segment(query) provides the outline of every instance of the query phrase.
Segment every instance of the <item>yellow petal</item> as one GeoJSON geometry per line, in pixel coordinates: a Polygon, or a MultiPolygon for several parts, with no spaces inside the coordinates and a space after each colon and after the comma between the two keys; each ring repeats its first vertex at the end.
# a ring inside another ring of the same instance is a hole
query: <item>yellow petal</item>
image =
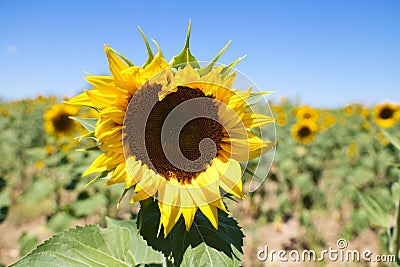
{"type": "Polygon", "coordinates": [[[93,89],[94,90],[90,90],[86,91],[87,94],[90,100],[96,108],[100,109],[101,110],[105,108],[110,106],[110,103],[113,103],[115,100],[115,96],[111,95],[108,95],[101,93],[97,90],[93,89]]]}
{"type": "Polygon", "coordinates": [[[121,183],[125,182],[126,178],[126,174],[125,165],[124,163],[120,163],[113,172],[112,176],[111,177],[105,184],[105,185],[109,186],[109,185],[121,183]]]}
{"type": "Polygon", "coordinates": [[[129,157],[126,161],[127,176],[126,187],[126,188],[130,188],[132,186],[136,184],[141,180],[142,176],[142,168],[144,168],[140,159],[138,162],[135,158],[136,157],[129,157]]]}
{"type": "Polygon", "coordinates": [[[181,208],[183,216],[185,221],[186,231],[189,231],[193,222],[195,216],[196,210],[197,212],[197,207],[183,207],[181,208]]]}
{"type": "Polygon", "coordinates": [[[266,115],[254,113],[244,113],[242,120],[244,125],[246,128],[247,129],[258,127],[261,127],[265,125],[274,121],[275,120],[271,117],[266,115]]]}
{"type": "Polygon", "coordinates": [[[104,117],[112,119],[115,123],[122,125],[125,115],[125,109],[120,108],[122,107],[111,106],[102,110],[101,113],[104,117]]]}
{"type": "Polygon", "coordinates": [[[108,59],[110,71],[114,79],[116,85],[120,87],[125,88],[127,84],[124,78],[121,74],[122,71],[128,68],[128,65],[119,57],[118,57],[108,45],[105,45],[104,48],[105,51],[108,59]]]}
{"type": "Polygon", "coordinates": [[[83,176],[89,175],[89,174],[102,172],[106,170],[107,170],[107,168],[104,164],[104,160],[105,161],[107,157],[106,157],[105,153],[103,153],[95,159],[92,163],[85,171],[82,175],[83,176]]]}
{"type": "Polygon", "coordinates": [[[217,228],[218,230],[218,211],[216,207],[211,205],[201,205],[203,206],[199,206],[199,208],[201,211],[209,220],[216,230],[217,228]]]}
{"type": "MultiPolygon", "coordinates": [[[[160,201],[158,203],[161,215],[160,222],[164,227],[164,237],[166,237],[170,232],[176,223],[179,219],[182,213],[181,208],[179,207],[164,203],[160,201]]],[[[175,196],[178,197],[180,196],[175,196]]]]}
{"type": "Polygon", "coordinates": [[[115,85],[114,80],[112,77],[108,76],[87,76],[85,79],[91,84],[95,87],[93,88],[97,90],[101,93],[107,95],[113,95],[125,97],[129,97],[130,95],[128,91],[115,85]]]}
{"type": "Polygon", "coordinates": [[[242,172],[240,164],[236,160],[232,159],[228,161],[224,161],[219,158],[215,158],[212,164],[219,172],[221,177],[220,182],[220,187],[226,192],[232,194],[237,197],[243,199],[244,197],[242,190],[242,179],[241,181],[242,172]]]}
{"type": "Polygon", "coordinates": [[[84,91],[84,92],[72,98],[65,102],[68,104],[72,105],[76,105],[92,107],[95,107],[88,96],[86,92],[88,91],[84,91]]]}
{"type": "Polygon", "coordinates": [[[143,190],[139,190],[141,191],[136,192],[132,198],[130,202],[131,203],[138,202],[149,198],[153,196],[149,194],[148,195],[147,191],[143,190]]]}
{"type": "Polygon", "coordinates": [[[222,198],[219,199],[211,203],[210,204],[218,208],[228,214],[232,214],[226,209],[224,202],[223,204],[222,198]]]}

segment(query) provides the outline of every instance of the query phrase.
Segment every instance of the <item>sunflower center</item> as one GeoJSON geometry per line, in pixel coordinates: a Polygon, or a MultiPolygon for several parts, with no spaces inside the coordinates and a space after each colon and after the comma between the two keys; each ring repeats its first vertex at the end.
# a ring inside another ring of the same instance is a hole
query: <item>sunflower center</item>
{"type": "Polygon", "coordinates": [[[307,136],[311,135],[311,131],[310,128],[309,128],[305,126],[303,127],[298,131],[298,135],[303,138],[305,137],[309,137],[307,136]]]}
{"type": "Polygon", "coordinates": [[[61,132],[66,132],[70,130],[73,124],[73,120],[69,119],[70,114],[62,113],[52,118],[52,122],[54,127],[56,131],[61,132]]]}
{"type": "Polygon", "coordinates": [[[205,95],[201,90],[194,88],[179,86],[176,92],[168,94],[163,100],[159,101],[158,96],[161,86],[157,84],[146,84],[133,95],[128,107],[125,118],[124,138],[123,142],[128,156],[134,156],[166,179],[177,179],[181,184],[188,183],[206,168],[217,155],[223,134],[223,127],[218,121],[218,107],[212,100],[213,98],[205,95]]]}
{"type": "Polygon", "coordinates": [[[389,118],[393,117],[393,110],[391,108],[385,107],[387,108],[383,108],[380,113],[380,118],[385,119],[389,119],[389,118]]]}

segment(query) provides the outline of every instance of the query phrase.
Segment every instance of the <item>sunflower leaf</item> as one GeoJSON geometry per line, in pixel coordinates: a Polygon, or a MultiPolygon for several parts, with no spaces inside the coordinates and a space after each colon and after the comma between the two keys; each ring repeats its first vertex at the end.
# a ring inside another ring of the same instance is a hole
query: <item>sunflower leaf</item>
{"type": "Polygon", "coordinates": [[[400,140],[399,140],[392,135],[387,132],[386,130],[382,129],[381,130],[385,136],[390,142],[393,146],[395,146],[399,151],[400,149],[400,140]]]}
{"type": "Polygon", "coordinates": [[[106,218],[107,227],[124,227],[130,231],[131,241],[132,254],[137,262],[143,264],[147,263],[148,264],[154,264],[156,265],[162,262],[163,258],[162,254],[160,252],[154,251],[151,247],[147,246],[146,241],[139,235],[138,230],[136,226],[136,221],[132,220],[118,220],[107,217],[106,218]]]}
{"type": "Polygon", "coordinates": [[[80,123],[87,131],[91,132],[95,130],[97,121],[99,119],[95,118],[88,118],[76,117],[70,116],[69,118],[74,120],[80,123]]]}
{"type": "Polygon", "coordinates": [[[153,251],[146,245],[144,240],[137,234],[134,221],[119,221],[106,218],[108,228],[102,228],[97,225],[87,225],[59,233],[43,243],[27,255],[11,266],[115,266],[134,266],[142,264],[150,264],[153,266],[161,266],[162,260],[161,254],[153,251]]]}
{"type": "Polygon", "coordinates": [[[383,227],[387,228],[390,227],[391,219],[391,217],[381,204],[373,197],[368,195],[361,192],[358,192],[359,197],[366,210],[369,216],[370,223],[374,225],[383,227]]]}
{"type": "Polygon", "coordinates": [[[173,66],[181,65],[183,67],[188,63],[194,68],[199,70],[200,66],[197,59],[191,54],[189,46],[191,27],[191,19],[188,26],[188,30],[185,43],[183,50],[177,55],[173,57],[171,64],[173,66]]]}
{"type": "MultiPolygon", "coordinates": [[[[140,233],[150,246],[154,249],[161,252],[167,257],[172,257],[175,266],[239,266],[241,261],[243,241],[244,236],[240,228],[235,220],[222,211],[218,210],[218,230],[216,230],[205,216],[199,211],[196,213],[193,224],[189,232],[186,231],[184,222],[182,216],[178,221],[172,230],[166,238],[162,234],[158,235],[158,231],[160,218],[160,212],[157,203],[155,201],[139,212],[139,219],[141,216],[141,223],[147,227],[140,227],[140,233]]],[[[164,233],[161,228],[160,233],[164,233]]]]}

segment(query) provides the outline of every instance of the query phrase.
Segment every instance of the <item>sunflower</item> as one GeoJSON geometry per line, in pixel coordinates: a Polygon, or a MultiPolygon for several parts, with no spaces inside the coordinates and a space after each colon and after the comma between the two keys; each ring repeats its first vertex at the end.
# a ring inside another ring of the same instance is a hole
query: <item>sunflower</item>
{"type": "Polygon", "coordinates": [[[336,117],[333,114],[329,113],[325,113],[322,119],[321,125],[319,126],[320,130],[324,130],[331,127],[335,125],[336,121],[336,117]]]}
{"type": "Polygon", "coordinates": [[[164,230],[164,236],[168,235],[181,216],[183,216],[187,231],[191,227],[195,214],[199,210],[205,215],[216,229],[218,228],[218,209],[227,212],[222,199],[222,193],[229,193],[239,198],[243,198],[240,162],[244,162],[257,157],[273,146],[274,142],[262,140],[250,130],[274,122],[270,116],[253,113],[247,102],[251,92],[251,88],[245,91],[234,90],[232,86],[236,76],[235,72],[229,73],[233,65],[214,67],[214,63],[226,47],[215,57],[211,64],[201,69],[197,62],[187,62],[193,57],[189,51],[190,24],[184,50],[169,63],[165,60],[157,43],[158,53],[154,56],[142,31],[142,35],[148,49],[149,57],[144,66],[134,66],[130,61],[107,45],[105,49],[112,76],[89,76],[85,79],[94,87],[68,101],[69,104],[88,106],[97,110],[99,115],[94,134],[104,152],[90,165],[83,175],[95,173],[111,173],[105,185],[125,183],[125,189],[134,188],[134,194],[130,202],[136,202],[151,198],[157,198],[161,216],[160,223],[164,230]],[[184,61],[179,61],[179,55],[185,54],[184,61]]]}
{"type": "Polygon", "coordinates": [[[75,132],[77,130],[76,123],[72,120],[68,118],[77,114],[78,110],[76,107],[74,107],[62,104],[55,104],[47,110],[44,114],[44,121],[45,119],[44,127],[48,134],[59,138],[69,136],[75,133],[75,132]]]}
{"type": "Polygon", "coordinates": [[[299,121],[302,120],[308,120],[316,122],[319,120],[319,113],[317,109],[309,107],[310,106],[300,106],[302,107],[298,107],[296,111],[296,116],[299,121]]]}
{"type": "Polygon", "coordinates": [[[398,105],[390,103],[383,103],[385,104],[377,105],[373,110],[373,115],[375,123],[379,126],[386,128],[393,127],[391,126],[395,125],[400,118],[400,109],[398,105]]]}
{"type": "Polygon", "coordinates": [[[292,126],[291,131],[292,136],[299,142],[304,144],[308,144],[312,142],[314,139],[316,135],[317,131],[317,126],[314,121],[306,120],[302,120],[292,126]]]}

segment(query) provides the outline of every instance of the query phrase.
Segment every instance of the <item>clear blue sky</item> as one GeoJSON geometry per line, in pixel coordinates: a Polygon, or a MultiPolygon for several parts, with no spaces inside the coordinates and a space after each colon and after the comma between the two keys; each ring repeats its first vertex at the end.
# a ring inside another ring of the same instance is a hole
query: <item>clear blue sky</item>
{"type": "Polygon", "coordinates": [[[154,1],[0,1],[0,97],[4,99],[16,99],[44,94],[56,94],[62,96],[71,96],[88,86],[84,80],[86,70],[92,74],[103,74],[108,72],[106,58],[103,51],[103,44],[108,43],[140,66],[145,60],[147,53],[136,26],[140,25],[148,37],[157,40],[168,60],[182,48],[187,28],[188,19],[192,19],[191,51],[200,60],[210,60],[228,40],[232,40],[231,46],[220,59],[220,63],[229,63],[237,57],[246,54],[247,58],[238,65],[238,69],[247,75],[263,90],[276,90],[274,98],[286,96],[317,107],[337,107],[353,101],[374,104],[388,100],[400,102],[400,0],[310,0],[224,1],[154,1]]]}

